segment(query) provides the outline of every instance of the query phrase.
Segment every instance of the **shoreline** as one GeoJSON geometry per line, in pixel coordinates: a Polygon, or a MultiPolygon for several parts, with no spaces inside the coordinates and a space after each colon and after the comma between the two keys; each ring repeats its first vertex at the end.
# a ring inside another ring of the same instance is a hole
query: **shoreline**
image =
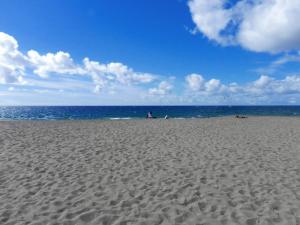
{"type": "Polygon", "coordinates": [[[247,118],[235,118],[236,115],[213,116],[209,117],[170,117],[167,119],[162,118],[164,117],[159,118],[149,119],[140,117],[140,118],[136,117],[136,118],[132,117],[132,118],[128,117],[120,118],[105,118],[85,119],[6,119],[0,119],[0,123],[3,122],[34,122],[38,121],[43,122],[52,122],[59,121],[63,122],[72,121],[76,121],[80,122],[89,121],[145,121],[168,120],[172,121],[173,120],[193,120],[214,119],[231,118],[238,119],[259,118],[300,118],[300,115],[255,115],[241,114],[237,114],[240,116],[244,116],[247,118]]]}

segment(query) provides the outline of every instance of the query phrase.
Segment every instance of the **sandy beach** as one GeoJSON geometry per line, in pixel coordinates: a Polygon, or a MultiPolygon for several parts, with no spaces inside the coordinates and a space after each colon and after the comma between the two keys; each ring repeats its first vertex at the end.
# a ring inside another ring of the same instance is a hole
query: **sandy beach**
{"type": "Polygon", "coordinates": [[[168,120],[88,121],[0,121],[0,225],[21,225],[25,224],[44,225],[59,225],[89,224],[102,225],[175,225],[179,224],[188,225],[246,225],[267,224],[300,225],[300,117],[252,117],[245,119],[238,119],[230,117],[223,118],[168,120]]]}

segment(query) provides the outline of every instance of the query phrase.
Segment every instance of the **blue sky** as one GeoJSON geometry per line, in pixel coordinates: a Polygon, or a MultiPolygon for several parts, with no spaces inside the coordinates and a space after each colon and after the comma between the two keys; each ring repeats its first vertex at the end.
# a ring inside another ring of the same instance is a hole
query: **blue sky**
{"type": "Polygon", "coordinates": [[[176,0],[168,1],[152,0],[130,1],[114,0],[88,1],[31,0],[27,1],[1,0],[0,8],[0,105],[140,105],[155,104],[162,105],[202,104],[206,105],[227,104],[300,104],[300,53],[300,26],[293,22],[300,16],[300,2],[295,0],[288,1],[280,0],[254,2],[250,0],[233,1],[219,0],[208,1],[202,0],[176,0]],[[271,17],[280,10],[275,21],[271,17]]]}

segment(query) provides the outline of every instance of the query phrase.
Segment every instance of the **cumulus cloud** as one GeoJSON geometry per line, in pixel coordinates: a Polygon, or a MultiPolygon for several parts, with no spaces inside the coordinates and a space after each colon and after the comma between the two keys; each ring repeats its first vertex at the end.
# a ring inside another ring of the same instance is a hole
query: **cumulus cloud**
{"type": "Polygon", "coordinates": [[[27,59],[26,58],[18,49],[18,44],[15,38],[5,33],[1,32],[0,33],[0,84],[24,82],[23,81],[23,76],[25,72],[25,67],[27,63],[27,59]]]}
{"type": "Polygon", "coordinates": [[[194,91],[207,92],[207,93],[219,91],[222,86],[220,80],[214,79],[213,79],[206,81],[203,77],[202,75],[193,73],[195,74],[193,74],[187,75],[185,79],[190,90],[194,91]]]}
{"type": "Polygon", "coordinates": [[[4,64],[5,65],[1,64],[3,65],[0,64],[0,83],[3,84],[9,83],[13,83],[17,82],[18,78],[18,74],[17,71],[15,71],[14,67],[8,66],[4,64]]]}
{"type": "Polygon", "coordinates": [[[229,0],[190,0],[188,3],[193,20],[198,30],[211,40],[213,40],[222,45],[240,45],[247,49],[258,52],[267,52],[274,53],[300,49],[300,24],[294,21],[300,20],[300,2],[297,0],[242,0],[231,6],[229,0]]]}
{"type": "MultiPolygon", "coordinates": [[[[169,99],[170,102],[180,103],[197,103],[199,99],[206,100],[202,103],[209,103],[214,104],[223,103],[224,98],[232,98],[231,102],[244,103],[256,103],[260,101],[267,104],[276,102],[285,103],[300,104],[300,75],[287,76],[283,79],[277,79],[264,75],[254,81],[244,84],[232,83],[228,84],[224,84],[219,80],[214,78],[210,79],[206,79],[201,75],[195,73],[185,76],[186,88],[182,96],[173,92],[175,80],[174,76],[163,81],[158,76],[148,73],[138,72],[126,65],[119,62],[102,63],[85,58],[79,64],[74,61],[69,53],[60,51],[55,53],[51,53],[41,54],[37,51],[31,50],[26,53],[22,53],[19,49],[17,40],[13,37],[7,34],[0,32],[0,84],[4,84],[5,89],[10,96],[15,92],[22,90],[35,90],[39,93],[45,91],[48,93],[58,93],[63,90],[72,94],[73,98],[76,94],[91,93],[104,93],[104,89],[109,95],[98,95],[104,101],[110,94],[111,99],[118,98],[113,94],[122,90],[120,93],[127,94],[130,92],[131,99],[138,98],[140,99],[149,97],[153,104],[156,99],[169,99]],[[148,85],[155,80],[159,85],[146,90],[144,84],[148,85]],[[26,88],[15,88],[19,84],[26,85],[26,88]],[[150,96],[155,94],[157,98],[150,96]],[[53,75],[54,79],[50,79],[53,75]]],[[[299,57],[299,53],[287,54],[273,63],[280,65],[290,61],[298,61],[299,57]]],[[[224,33],[220,33],[218,38],[215,31],[209,31],[212,39],[223,38],[224,33]]],[[[213,6],[220,10],[220,4],[221,0],[212,0],[213,6]]],[[[248,11],[247,7],[240,5],[243,11],[248,11]]],[[[239,17],[237,13],[232,10],[231,14],[239,17]]],[[[228,10],[223,5],[223,10],[228,10]]],[[[224,42],[229,43],[229,38],[224,42]]],[[[211,28],[217,30],[220,28],[211,28]]],[[[202,7],[201,3],[198,7],[202,7]]]]}
{"type": "Polygon", "coordinates": [[[270,83],[273,79],[265,75],[262,75],[260,78],[253,83],[253,86],[259,88],[263,88],[270,83]]]}
{"type": "Polygon", "coordinates": [[[105,64],[97,61],[93,61],[88,58],[84,58],[81,64],[75,63],[70,54],[66,52],[60,51],[52,53],[41,54],[35,50],[31,50],[24,54],[18,50],[18,43],[15,38],[5,33],[0,32],[0,83],[4,84],[11,83],[25,83],[24,78],[27,70],[32,72],[42,78],[47,78],[53,74],[64,75],[79,75],[89,77],[91,78],[95,85],[94,92],[98,93],[107,85],[114,83],[124,84],[128,85],[143,84],[149,83],[158,78],[155,75],[148,73],[137,72],[128,66],[118,62],[113,62],[105,64]]]}
{"type": "Polygon", "coordinates": [[[136,72],[131,68],[126,65],[117,62],[113,62],[106,64],[101,63],[97,61],[93,61],[88,58],[84,58],[82,65],[75,64],[69,53],[61,52],[61,51],[54,54],[52,53],[48,53],[45,55],[41,55],[37,52],[32,50],[28,52],[28,58],[31,64],[35,68],[34,73],[42,77],[47,78],[49,74],[53,73],[58,74],[81,75],[90,76],[96,85],[94,92],[98,93],[108,84],[114,82],[118,82],[122,84],[138,84],[149,83],[155,80],[157,76],[147,73],[136,72]]]}
{"type": "Polygon", "coordinates": [[[195,74],[190,75],[186,76],[186,81],[188,89],[191,93],[189,93],[197,98],[202,97],[210,97],[210,99],[218,99],[224,100],[224,98],[232,98],[229,100],[233,101],[235,98],[239,103],[243,102],[248,103],[257,103],[261,100],[265,103],[271,103],[279,101],[287,103],[290,102],[296,103],[298,101],[294,100],[300,98],[300,75],[287,76],[283,79],[276,79],[272,77],[265,75],[260,76],[257,80],[244,84],[231,83],[227,85],[221,83],[221,81],[216,79],[211,79],[207,81],[201,75],[195,74]]]}
{"type": "Polygon", "coordinates": [[[189,5],[193,20],[196,24],[199,30],[200,31],[205,34],[208,38],[224,44],[228,41],[222,36],[221,38],[220,32],[226,28],[231,19],[231,12],[228,10],[224,10],[223,7],[225,3],[224,0],[212,0],[208,1],[204,0],[195,0],[189,2],[189,5]]]}
{"type": "Polygon", "coordinates": [[[44,78],[47,78],[51,73],[64,74],[84,74],[85,72],[84,70],[75,64],[69,53],[67,53],[60,51],[56,53],[48,53],[45,55],[40,55],[37,51],[33,50],[29,50],[27,54],[28,55],[28,59],[31,64],[34,68],[34,73],[44,78]]]}
{"type": "Polygon", "coordinates": [[[205,87],[207,92],[211,92],[215,91],[219,89],[221,85],[220,82],[221,81],[216,79],[213,79],[209,80],[209,81],[205,83],[205,87]]]}
{"type": "Polygon", "coordinates": [[[152,95],[165,95],[169,93],[173,89],[173,85],[169,82],[165,81],[163,81],[159,83],[158,87],[153,88],[149,89],[149,94],[152,95]]]}
{"type": "Polygon", "coordinates": [[[205,82],[203,77],[201,76],[203,75],[197,74],[191,74],[187,76],[186,77],[185,79],[190,89],[194,91],[198,91],[203,89],[204,87],[205,82]]]}
{"type": "Polygon", "coordinates": [[[114,62],[106,64],[102,64],[98,62],[85,58],[83,61],[84,67],[83,67],[86,74],[90,74],[95,82],[95,83],[103,85],[108,81],[116,81],[123,84],[138,83],[149,83],[155,80],[156,76],[153,75],[148,73],[142,73],[136,72],[131,68],[121,63],[116,63],[114,62]]]}
{"type": "Polygon", "coordinates": [[[258,92],[264,95],[273,95],[280,94],[278,95],[285,94],[293,94],[300,93],[300,76],[295,75],[291,76],[286,76],[284,79],[280,80],[275,79],[267,76],[262,76],[247,87],[250,93],[252,92],[256,93],[258,92]]]}

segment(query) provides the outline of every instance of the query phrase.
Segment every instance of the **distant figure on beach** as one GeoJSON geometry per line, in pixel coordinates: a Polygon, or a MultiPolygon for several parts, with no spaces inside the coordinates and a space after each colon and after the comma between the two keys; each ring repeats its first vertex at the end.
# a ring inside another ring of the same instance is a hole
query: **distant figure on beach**
{"type": "Polygon", "coordinates": [[[164,119],[168,119],[169,118],[168,115],[165,115],[164,119]]]}
{"type": "Polygon", "coordinates": [[[149,113],[148,111],[146,118],[148,119],[152,119],[153,117],[151,110],[149,113]]]}

